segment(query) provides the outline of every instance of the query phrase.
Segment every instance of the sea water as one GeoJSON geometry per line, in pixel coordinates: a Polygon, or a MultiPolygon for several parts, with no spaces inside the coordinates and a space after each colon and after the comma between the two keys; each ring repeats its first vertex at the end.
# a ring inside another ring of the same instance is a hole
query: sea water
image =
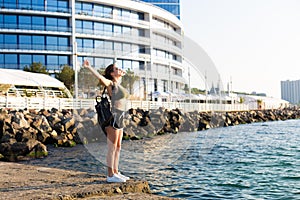
{"type": "MultiPolygon", "coordinates": [[[[124,141],[123,144],[121,168],[123,173],[137,179],[147,179],[154,194],[185,199],[300,199],[300,120],[294,120],[283,121],[269,122],[248,124],[191,133],[179,133],[161,137],[153,142],[131,141],[124,141]],[[128,159],[132,147],[145,149],[144,157],[150,156],[150,159],[142,159],[138,156],[134,156],[128,159]],[[126,164],[126,159],[132,161],[126,164]]],[[[105,173],[101,160],[91,152],[87,146],[78,145],[73,148],[55,148],[49,147],[49,154],[47,158],[27,161],[24,163],[96,173],[105,173]]]]}

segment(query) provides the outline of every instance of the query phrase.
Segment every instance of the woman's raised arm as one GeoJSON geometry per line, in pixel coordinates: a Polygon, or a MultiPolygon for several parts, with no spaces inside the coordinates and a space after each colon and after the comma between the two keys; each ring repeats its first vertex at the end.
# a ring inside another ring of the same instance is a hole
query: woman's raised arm
{"type": "Polygon", "coordinates": [[[94,75],[98,78],[103,85],[107,87],[113,84],[114,83],[110,80],[106,78],[102,75],[97,72],[94,68],[92,68],[88,60],[84,60],[83,66],[91,71],[93,74],[94,75]]]}

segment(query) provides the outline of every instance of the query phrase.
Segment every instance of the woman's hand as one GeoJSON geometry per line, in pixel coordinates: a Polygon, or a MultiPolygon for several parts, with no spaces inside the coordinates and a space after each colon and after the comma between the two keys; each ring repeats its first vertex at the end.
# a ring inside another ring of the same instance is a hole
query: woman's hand
{"type": "Polygon", "coordinates": [[[84,60],[83,65],[83,67],[87,67],[86,68],[90,67],[90,64],[88,60],[84,60]]]}

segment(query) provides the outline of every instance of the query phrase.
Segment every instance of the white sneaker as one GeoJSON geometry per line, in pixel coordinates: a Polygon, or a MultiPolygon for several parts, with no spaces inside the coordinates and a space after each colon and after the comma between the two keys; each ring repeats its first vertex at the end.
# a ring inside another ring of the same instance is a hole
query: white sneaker
{"type": "Polygon", "coordinates": [[[117,173],[116,175],[126,181],[129,180],[130,180],[130,178],[124,175],[119,172],[118,171],[118,175],[117,173]]]}
{"type": "Polygon", "coordinates": [[[118,183],[127,182],[125,181],[127,180],[123,179],[116,174],[112,174],[114,175],[111,177],[107,176],[107,182],[112,183],[118,183]]]}

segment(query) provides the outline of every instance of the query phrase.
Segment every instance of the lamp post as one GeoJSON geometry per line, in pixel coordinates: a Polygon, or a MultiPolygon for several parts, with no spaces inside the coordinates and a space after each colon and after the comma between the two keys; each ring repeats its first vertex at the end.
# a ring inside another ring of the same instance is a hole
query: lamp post
{"type": "Polygon", "coordinates": [[[205,109],[207,112],[207,108],[208,104],[207,106],[208,100],[208,93],[207,89],[208,91],[207,82],[207,74],[205,70],[205,109]]]}
{"type": "Polygon", "coordinates": [[[77,103],[78,97],[78,69],[77,54],[77,42],[74,42],[74,57],[75,73],[75,80],[74,84],[75,94],[75,99],[77,103]]]}
{"type": "Polygon", "coordinates": [[[146,102],[147,100],[147,62],[145,57],[144,64],[145,75],[144,90],[144,98],[146,102]]]}

